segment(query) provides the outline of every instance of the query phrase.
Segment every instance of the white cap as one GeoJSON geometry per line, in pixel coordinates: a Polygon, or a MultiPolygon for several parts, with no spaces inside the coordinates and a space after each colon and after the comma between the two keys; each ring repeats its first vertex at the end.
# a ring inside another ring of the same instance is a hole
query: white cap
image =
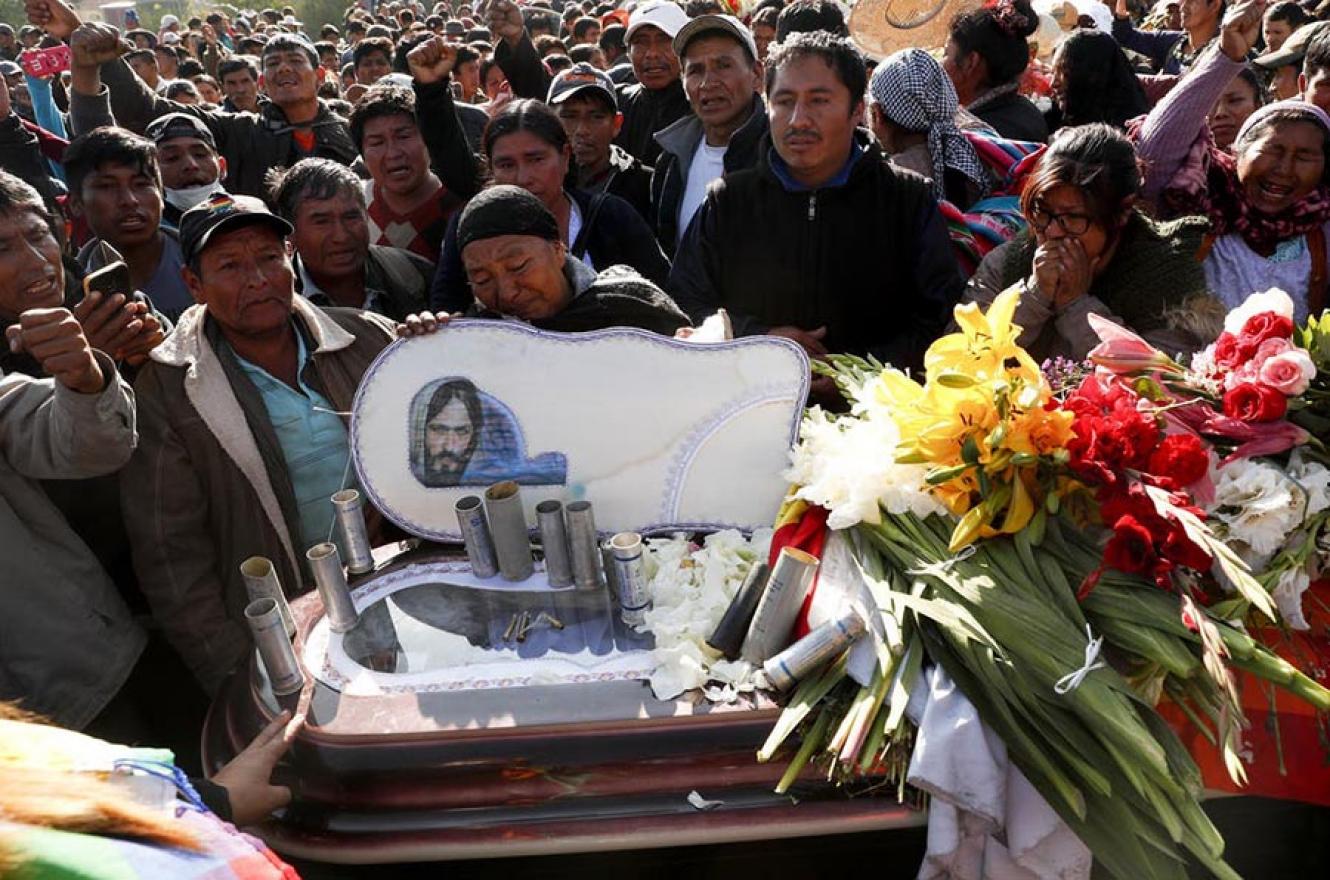
{"type": "Polygon", "coordinates": [[[680,6],[670,0],[651,0],[635,9],[630,18],[624,36],[625,45],[630,42],[633,34],[643,26],[653,26],[664,32],[672,40],[689,21],[688,16],[680,6]]]}
{"type": "Polygon", "coordinates": [[[161,36],[161,43],[165,45],[175,45],[180,43],[181,39],[178,33],[168,31],[161,36]]]}
{"type": "Polygon", "coordinates": [[[714,14],[704,14],[688,21],[674,38],[673,45],[676,53],[681,59],[689,42],[699,36],[709,33],[722,33],[730,36],[746,48],[751,58],[755,60],[759,57],[755,40],[750,30],[738,19],[730,15],[714,14]]]}
{"type": "Polygon", "coordinates": [[[167,14],[162,17],[160,21],[161,28],[164,29],[174,25],[175,26],[179,26],[180,22],[178,17],[171,14],[167,14]]]}

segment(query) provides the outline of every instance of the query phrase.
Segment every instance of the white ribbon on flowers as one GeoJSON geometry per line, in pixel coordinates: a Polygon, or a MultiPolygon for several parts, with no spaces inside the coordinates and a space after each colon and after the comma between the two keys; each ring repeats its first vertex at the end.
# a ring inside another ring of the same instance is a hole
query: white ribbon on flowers
{"type": "Polygon", "coordinates": [[[933,576],[938,577],[950,573],[951,568],[956,564],[973,556],[976,551],[975,545],[971,544],[965,547],[955,555],[947,559],[941,560],[935,563],[930,563],[906,570],[907,574],[918,576],[933,576]]]}
{"type": "Polygon", "coordinates": [[[1058,680],[1055,684],[1054,690],[1059,695],[1064,695],[1078,688],[1087,676],[1096,669],[1103,668],[1107,665],[1098,658],[1103,642],[1103,637],[1094,638],[1090,625],[1086,623],[1087,644],[1084,656],[1084,663],[1081,667],[1058,680]]]}

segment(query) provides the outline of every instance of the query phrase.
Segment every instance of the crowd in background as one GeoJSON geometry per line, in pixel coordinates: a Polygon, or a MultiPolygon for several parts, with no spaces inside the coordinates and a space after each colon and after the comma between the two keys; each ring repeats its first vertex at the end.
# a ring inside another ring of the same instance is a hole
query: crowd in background
{"type": "MultiPolygon", "coordinates": [[[[266,555],[293,597],[312,588],[303,552],[330,532],[331,496],[348,479],[346,413],[367,366],[396,336],[433,332],[454,315],[508,319],[563,333],[627,326],[678,337],[721,310],[734,336],[781,335],[817,358],[842,351],[915,367],[961,301],[985,302],[1019,285],[1021,341],[1037,358],[1083,358],[1096,341],[1086,316],[1108,315],[1171,353],[1188,354],[1215,340],[1228,310],[1272,285],[1291,294],[1299,321],[1326,305],[1330,115],[1330,3],[1162,0],[1153,8],[1081,0],[1036,8],[1022,0],[949,7],[944,46],[913,46],[901,30],[893,53],[868,58],[850,37],[846,9],[832,0],[766,0],[737,9],[718,0],[405,2],[350,6],[338,22],[300,22],[292,8],[205,7],[196,16],[85,22],[64,0],[27,0],[26,22],[0,23],[0,316],[9,344],[0,359],[0,536],[8,561],[0,590],[0,699],[108,741],[164,744],[197,776],[197,740],[207,703],[251,654],[240,562],[266,555]]],[[[267,731],[260,763],[262,798],[251,799],[254,772],[231,785],[247,819],[280,802],[264,786],[285,739],[267,731]]],[[[828,379],[813,379],[813,401],[844,405],[828,379]]],[[[377,541],[394,537],[391,527],[371,516],[377,541]]],[[[225,784],[209,805],[228,813],[225,784]]]]}

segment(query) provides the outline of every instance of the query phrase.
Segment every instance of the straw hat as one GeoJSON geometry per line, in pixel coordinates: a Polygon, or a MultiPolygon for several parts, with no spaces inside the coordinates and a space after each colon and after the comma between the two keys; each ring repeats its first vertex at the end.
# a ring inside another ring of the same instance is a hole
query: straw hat
{"type": "Polygon", "coordinates": [[[947,41],[950,22],[958,13],[981,5],[980,0],[859,0],[852,9],[848,24],[851,38],[862,51],[875,58],[884,58],[904,48],[915,47],[931,50],[943,48],[947,41]]]}

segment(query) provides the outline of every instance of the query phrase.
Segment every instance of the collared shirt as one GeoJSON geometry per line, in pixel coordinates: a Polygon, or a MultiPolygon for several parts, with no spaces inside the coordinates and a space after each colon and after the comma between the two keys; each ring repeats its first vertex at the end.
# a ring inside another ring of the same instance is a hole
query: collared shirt
{"type": "Polygon", "coordinates": [[[329,540],[334,513],[330,496],[343,488],[343,480],[347,474],[349,443],[345,425],[328,400],[304,381],[303,374],[309,358],[303,335],[293,327],[298,343],[297,364],[298,390],[274,377],[264,369],[237,356],[237,361],[260,393],[283,454],[298,509],[303,547],[329,540]]]}
{"type": "MultiPolygon", "coordinates": [[[[321,308],[335,307],[340,305],[321,289],[309,274],[301,261],[297,260],[298,271],[301,284],[300,293],[312,303],[321,308]]],[[[379,314],[387,314],[388,303],[384,293],[367,287],[364,301],[359,308],[379,314]]]]}
{"type": "MultiPolygon", "coordinates": [[[[770,147],[769,160],[772,171],[787,192],[807,192],[811,189],[795,180],[788,166],[775,148],[770,147]]],[[[866,152],[857,141],[852,141],[851,150],[844,164],[835,176],[817,189],[825,189],[842,187],[849,181],[850,175],[858,161],[866,152]]]]}

